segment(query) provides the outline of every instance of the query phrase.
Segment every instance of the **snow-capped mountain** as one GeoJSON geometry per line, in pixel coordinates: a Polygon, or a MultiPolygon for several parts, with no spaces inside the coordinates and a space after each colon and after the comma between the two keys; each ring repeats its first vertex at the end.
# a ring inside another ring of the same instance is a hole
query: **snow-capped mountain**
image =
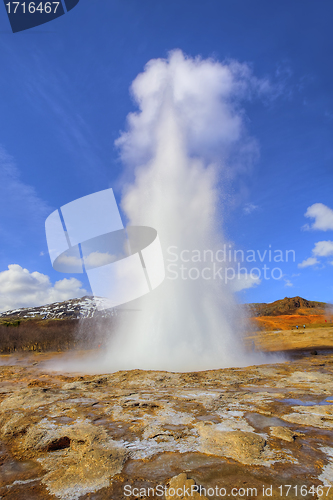
{"type": "Polygon", "coordinates": [[[21,318],[57,319],[70,319],[89,318],[97,316],[101,316],[103,317],[115,315],[117,313],[116,309],[105,309],[100,311],[97,309],[98,305],[102,304],[104,300],[103,298],[85,296],[81,298],[73,299],[41,306],[29,308],[21,308],[0,313],[0,318],[6,318],[10,317],[21,318]]]}

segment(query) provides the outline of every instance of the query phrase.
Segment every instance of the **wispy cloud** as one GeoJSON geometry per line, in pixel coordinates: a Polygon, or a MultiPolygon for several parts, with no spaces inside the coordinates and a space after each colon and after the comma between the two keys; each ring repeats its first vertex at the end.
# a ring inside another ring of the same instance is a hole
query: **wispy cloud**
{"type": "Polygon", "coordinates": [[[36,58],[35,67],[33,73],[30,71],[30,78],[27,79],[26,84],[29,95],[34,105],[40,106],[43,113],[46,110],[53,115],[56,125],[56,133],[60,135],[62,143],[70,153],[77,157],[79,155],[82,159],[81,167],[83,170],[91,168],[95,173],[102,165],[100,157],[96,148],[96,142],[92,131],[74,103],[72,91],[72,87],[66,76],[52,67],[44,60],[36,58]],[[39,75],[37,80],[35,75],[39,75]]]}
{"type": "Polygon", "coordinates": [[[243,211],[245,215],[248,215],[255,211],[259,209],[259,206],[256,205],[252,203],[248,203],[244,206],[243,211]]]}
{"type": "Polygon", "coordinates": [[[260,284],[261,280],[258,275],[257,275],[253,273],[239,273],[235,278],[235,279],[230,282],[230,284],[234,292],[238,292],[242,290],[254,287],[260,284]]]}
{"type": "Polygon", "coordinates": [[[101,156],[93,130],[89,125],[82,112],[84,107],[78,99],[76,89],[66,73],[47,59],[43,51],[36,46],[28,59],[24,57],[18,51],[14,51],[11,46],[2,44],[2,49],[11,61],[10,68],[12,81],[16,82],[25,99],[25,105],[30,104],[35,114],[40,114],[42,118],[58,137],[62,144],[74,158],[79,158],[81,172],[95,172],[104,168],[101,156]]]}
{"type": "Polygon", "coordinates": [[[314,248],[312,251],[313,254],[317,256],[326,257],[332,255],[333,255],[333,241],[327,240],[329,241],[320,241],[316,243],[314,248]]]}
{"type": "Polygon", "coordinates": [[[305,217],[310,218],[315,220],[310,224],[305,224],[302,229],[305,230],[321,230],[325,231],[329,230],[333,230],[333,210],[327,206],[321,203],[317,203],[310,206],[305,213],[305,217]]]}
{"type": "Polygon", "coordinates": [[[320,264],[320,261],[316,258],[319,257],[328,257],[333,255],[333,241],[328,240],[326,241],[322,241],[316,242],[314,247],[312,250],[312,254],[313,256],[308,258],[298,265],[299,268],[303,268],[316,265],[316,264],[320,264]]]}
{"type": "Polygon", "coordinates": [[[292,287],[294,286],[292,282],[288,279],[283,280],[285,281],[285,285],[283,286],[288,287],[292,287]]]}
{"type": "MultiPolygon", "coordinates": [[[[315,220],[310,224],[306,224],[301,228],[304,230],[320,230],[324,231],[333,230],[333,210],[329,207],[321,203],[315,203],[308,208],[304,216],[315,220]]],[[[323,240],[315,243],[314,247],[312,250],[312,256],[306,259],[298,265],[299,268],[303,268],[313,266],[320,263],[317,257],[327,257],[333,255],[333,241],[329,240],[323,240]]]]}
{"type": "Polygon", "coordinates": [[[304,268],[316,265],[317,264],[319,264],[319,262],[316,257],[310,257],[298,264],[299,269],[300,268],[304,268]]]}
{"type": "Polygon", "coordinates": [[[33,186],[23,182],[20,176],[20,172],[12,157],[0,146],[0,211],[1,215],[0,224],[0,236],[7,239],[7,241],[12,243],[26,237],[26,232],[34,233],[36,228],[43,227],[46,215],[50,212],[50,208],[46,202],[39,196],[33,186]]]}

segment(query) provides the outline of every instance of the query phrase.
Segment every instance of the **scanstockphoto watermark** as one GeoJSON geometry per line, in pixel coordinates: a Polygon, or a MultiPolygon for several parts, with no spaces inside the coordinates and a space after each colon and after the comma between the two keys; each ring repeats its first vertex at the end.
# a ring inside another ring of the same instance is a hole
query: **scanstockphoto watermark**
{"type": "Polygon", "coordinates": [[[178,499],[181,498],[189,498],[199,494],[206,497],[207,496],[225,497],[229,496],[238,497],[258,496],[258,488],[241,488],[235,487],[230,490],[223,487],[218,487],[218,486],[206,488],[193,484],[189,486],[182,486],[173,488],[166,485],[159,484],[155,487],[147,487],[149,488],[142,487],[140,488],[129,485],[124,485],[124,496],[127,497],[131,496],[143,498],[156,497],[165,497],[178,499]]]}
{"type": "Polygon", "coordinates": [[[180,498],[189,498],[195,495],[201,495],[204,497],[220,497],[224,498],[228,497],[247,498],[259,497],[278,498],[288,498],[289,494],[291,498],[303,498],[309,495],[316,496],[316,498],[327,497],[332,487],[331,485],[322,485],[316,486],[312,484],[308,485],[301,484],[295,485],[282,484],[274,485],[264,484],[258,487],[234,487],[228,488],[216,486],[207,488],[193,484],[189,486],[183,485],[175,488],[160,484],[153,487],[133,487],[128,484],[124,486],[124,497],[146,498],[157,497],[180,498]]]}
{"type": "Polygon", "coordinates": [[[224,244],[222,248],[214,249],[181,249],[175,245],[167,247],[166,258],[166,278],[172,280],[182,279],[183,280],[221,280],[225,283],[235,280],[245,280],[250,279],[259,281],[263,280],[281,280],[284,274],[282,267],[283,263],[296,262],[296,255],[295,250],[287,249],[289,250],[273,249],[270,244],[267,249],[261,250],[248,249],[248,250],[236,249],[230,245],[224,244]]]}

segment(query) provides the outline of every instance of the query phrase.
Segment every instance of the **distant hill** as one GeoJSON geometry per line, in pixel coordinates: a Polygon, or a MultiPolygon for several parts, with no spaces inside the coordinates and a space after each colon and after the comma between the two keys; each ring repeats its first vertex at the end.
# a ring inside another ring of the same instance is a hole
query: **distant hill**
{"type": "MultiPolygon", "coordinates": [[[[102,311],[98,311],[98,304],[103,302],[103,298],[95,298],[91,296],[86,296],[81,298],[67,300],[65,301],[36,307],[16,309],[0,313],[0,319],[11,319],[15,318],[26,319],[32,318],[43,319],[69,319],[92,318],[98,316],[109,316],[121,311],[127,311],[124,309],[106,309],[102,311]]],[[[251,317],[289,315],[296,314],[323,314],[328,304],[321,302],[309,301],[303,298],[297,296],[290,298],[286,297],[271,303],[258,303],[246,304],[245,306],[249,311],[251,317]]]]}
{"type": "Polygon", "coordinates": [[[67,300],[37,307],[16,309],[0,313],[0,353],[8,353],[22,351],[36,351],[40,352],[53,351],[62,351],[70,349],[98,349],[105,344],[107,336],[114,329],[120,315],[136,314],[138,310],[127,308],[112,308],[99,310],[98,305],[109,306],[105,299],[98,297],[86,296],[81,298],[67,300]]]}
{"type": "Polygon", "coordinates": [[[250,311],[250,316],[269,316],[292,315],[296,314],[300,315],[305,314],[324,314],[327,304],[324,302],[309,301],[301,297],[298,296],[290,298],[286,297],[283,299],[270,303],[255,303],[246,305],[250,311]]]}
{"type": "MultiPolygon", "coordinates": [[[[105,337],[115,326],[119,315],[136,313],[136,310],[121,308],[98,310],[98,303],[103,302],[102,298],[94,298],[89,295],[81,298],[64,301],[38,307],[17,309],[0,313],[0,353],[8,353],[18,351],[61,351],[69,349],[91,349],[100,348],[106,341],[105,337]],[[84,321],[79,321],[84,317],[84,321]]],[[[333,322],[333,311],[328,315],[330,305],[323,302],[309,301],[300,297],[286,298],[271,303],[249,304],[241,306],[247,309],[251,317],[250,322],[254,331],[263,330],[268,331],[287,330],[292,329],[297,325],[305,325],[313,327],[325,326],[333,322]]]]}
{"type": "Polygon", "coordinates": [[[81,298],[58,302],[38,307],[17,309],[0,313],[0,353],[31,351],[45,352],[50,351],[64,351],[70,349],[93,349],[98,348],[105,343],[107,333],[113,328],[121,309],[107,309],[99,311],[98,306],[104,299],[86,296],[81,298]]]}
{"type": "Polygon", "coordinates": [[[115,313],[113,309],[107,309],[102,312],[98,310],[98,304],[103,302],[103,298],[96,298],[89,296],[85,296],[83,297],[36,307],[15,309],[0,313],[0,319],[15,319],[13,318],[26,319],[32,318],[41,319],[69,319],[92,318],[96,316],[111,316],[115,313]]]}

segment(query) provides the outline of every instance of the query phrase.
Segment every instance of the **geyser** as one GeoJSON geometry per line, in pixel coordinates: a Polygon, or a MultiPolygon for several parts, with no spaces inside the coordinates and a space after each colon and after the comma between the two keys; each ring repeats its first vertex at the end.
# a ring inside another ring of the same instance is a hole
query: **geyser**
{"type": "Polygon", "coordinates": [[[189,251],[222,248],[225,242],[222,231],[223,213],[218,186],[223,174],[230,176],[227,159],[236,146],[244,150],[245,143],[250,155],[255,147],[245,136],[239,101],[258,82],[251,75],[247,66],[235,63],[225,64],[208,60],[186,58],[181,51],[175,51],[165,60],[152,60],[132,84],[132,94],[140,109],[128,116],[128,130],[116,141],[130,177],[123,194],[122,207],[130,225],[146,225],[155,228],[158,232],[164,253],[167,278],[158,288],[140,300],[126,305],[138,311],[120,315],[117,331],[110,334],[100,370],[143,369],[189,371],[248,364],[254,361],[253,355],[245,354],[241,338],[243,323],[241,312],[234,299],[231,285],[227,286],[210,268],[210,279],[205,279],[201,266],[212,267],[214,263],[198,263],[198,278],[186,279],[168,275],[168,248],[172,246],[189,251]]]}
{"type": "MultiPolygon", "coordinates": [[[[101,373],[132,369],[145,369],[179,371],[193,371],[263,363],[277,360],[256,352],[247,352],[241,338],[246,324],[240,307],[234,299],[233,290],[249,287],[244,273],[227,283],[215,270],[216,262],[197,260],[194,270],[184,275],[174,259],[174,248],[183,255],[203,255],[208,249],[213,256],[228,243],[222,232],[227,203],[222,200],[233,199],[228,190],[231,180],[244,171],[257,153],[257,143],[246,134],[243,111],[240,106],[241,100],[269,89],[269,83],[255,78],[247,65],[233,61],[223,64],[214,60],[191,59],[178,50],[170,53],[167,59],[151,60],[133,82],[131,91],[140,111],[129,114],[127,129],[116,142],[125,167],[122,209],[128,225],[153,227],[158,232],[165,260],[166,280],[150,293],[123,306],[131,311],[118,313],[116,325],[101,335],[100,325],[90,333],[103,338],[103,349],[94,359],[51,364],[53,369],[101,373]]],[[[82,326],[82,339],[87,338],[82,326]]],[[[249,275],[252,284],[257,282],[249,275]]]]}

